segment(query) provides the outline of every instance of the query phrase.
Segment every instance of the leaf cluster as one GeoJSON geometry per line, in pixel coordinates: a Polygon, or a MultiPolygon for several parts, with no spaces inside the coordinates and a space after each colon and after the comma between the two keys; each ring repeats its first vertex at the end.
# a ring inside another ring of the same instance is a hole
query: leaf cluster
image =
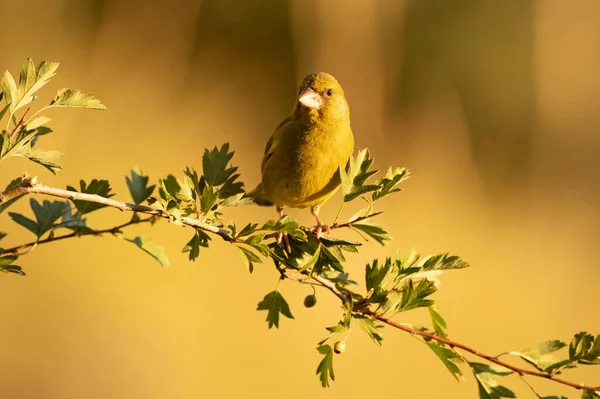
{"type": "Polygon", "coordinates": [[[51,119],[40,114],[44,111],[54,108],[66,107],[71,108],[105,109],[106,108],[93,94],[74,89],[60,89],[48,105],[44,106],[29,116],[31,105],[37,98],[37,92],[51,80],[60,64],[53,62],[41,62],[37,67],[31,59],[26,59],[20,70],[18,84],[10,72],[5,70],[1,80],[0,103],[0,161],[11,156],[21,156],[45,167],[53,173],[58,172],[62,167],[56,162],[63,155],[59,152],[43,150],[36,146],[38,139],[42,136],[52,132],[52,129],[47,126],[51,119]]]}

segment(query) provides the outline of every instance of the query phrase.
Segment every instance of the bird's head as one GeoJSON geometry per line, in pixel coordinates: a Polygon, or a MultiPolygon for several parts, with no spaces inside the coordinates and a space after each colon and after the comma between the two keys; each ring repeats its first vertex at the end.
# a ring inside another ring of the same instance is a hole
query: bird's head
{"type": "Polygon", "coordinates": [[[332,75],[322,72],[307,75],[300,84],[298,92],[298,97],[293,110],[293,118],[297,120],[305,120],[309,122],[322,122],[335,124],[342,123],[349,123],[349,108],[342,87],[332,75]]]}

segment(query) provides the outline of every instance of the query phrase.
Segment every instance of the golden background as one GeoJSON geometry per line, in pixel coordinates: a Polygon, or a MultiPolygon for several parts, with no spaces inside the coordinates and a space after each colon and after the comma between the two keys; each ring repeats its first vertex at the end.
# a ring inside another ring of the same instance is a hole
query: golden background
{"type": "MultiPolygon", "coordinates": [[[[14,157],[1,163],[0,186],[27,171],[52,186],[78,185],[79,179],[108,178],[121,200],[129,200],[124,176],[137,164],[154,180],[191,166],[200,169],[203,149],[229,141],[247,187],[259,181],[259,165],[265,142],[278,122],[290,112],[298,80],[309,71],[328,71],[339,79],[348,95],[357,147],[368,147],[382,169],[391,164],[408,167],[413,172],[402,193],[382,202],[382,221],[396,240],[383,249],[371,242],[347,266],[361,282],[366,260],[415,247],[422,253],[449,251],[461,255],[475,267],[443,275],[438,299],[452,338],[491,354],[524,348],[547,339],[569,340],[580,329],[600,334],[598,244],[600,229],[600,32],[598,0],[525,0],[469,1],[465,0],[347,1],[339,0],[169,1],[95,0],[31,1],[1,0],[2,30],[0,37],[0,69],[16,74],[24,58],[62,62],[58,75],[40,94],[40,104],[50,100],[57,88],[72,87],[92,91],[109,107],[109,111],[52,110],[54,133],[41,139],[40,147],[64,151],[63,171],[56,176],[26,160],[14,157]]],[[[465,383],[457,384],[429,349],[402,332],[386,328],[381,351],[360,331],[352,333],[346,354],[335,357],[336,383],[324,390],[314,373],[320,357],[314,347],[341,315],[337,301],[329,292],[319,292],[316,308],[304,309],[301,301],[311,288],[284,281],[281,286],[296,320],[283,319],[279,330],[267,330],[264,312],[255,312],[256,304],[277,285],[277,273],[269,263],[258,265],[253,276],[246,272],[239,252],[216,238],[193,264],[180,251],[192,232],[163,223],[127,229],[127,237],[144,231],[167,248],[172,264],[164,269],[134,246],[115,237],[71,239],[39,247],[18,261],[29,277],[0,276],[0,392],[1,398],[351,398],[363,395],[409,398],[477,398],[474,378],[467,373],[465,383]]],[[[0,228],[10,234],[2,243],[5,247],[30,241],[33,236],[2,214],[0,228]]],[[[89,216],[90,225],[103,228],[125,221],[130,216],[106,208],[89,216]]],[[[225,219],[265,221],[275,210],[251,207],[228,211],[225,219]]],[[[572,381],[600,385],[598,367],[565,372],[572,381]]],[[[577,391],[545,381],[530,380],[542,394],[580,395],[577,391]]],[[[522,398],[535,396],[513,375],[504,382],[522,398]]],[[[401,321],[425,323],[425,311],[405,314],[401,321]]],[[[330,222],[340,200],[338,196],[322,210],[330,222]]],[[[290,212],[306,224],[313,222],[307,210],[290,212]]],[[[31,215],[26,199],[10,209],[31,215]]]]}

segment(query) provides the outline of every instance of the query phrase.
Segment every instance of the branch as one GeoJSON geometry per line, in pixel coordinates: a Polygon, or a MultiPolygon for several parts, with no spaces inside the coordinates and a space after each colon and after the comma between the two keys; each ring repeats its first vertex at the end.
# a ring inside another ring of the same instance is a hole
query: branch
{"type": "MultiPolygon", "coordinates": [[[[79,200],[101,204],[121,210],[141,213],[169,219],[168,214],[148,206],[118,201],[93,194],[80,193],[46,186],[38,182],[36,177],[26,178],[19,184],[5,191],[0,194],[0,204],[24,194],[38,193],[73,200],[79,200]]],[[[415,336],[432,339],[445,344],[452,348],[459,348],[474,355],[518,373],[521,377],[528,375],[546,379],[578,389],[600,392],[600,387],[593,387],[570,382],[557,377],[553,374],[528,370],[511,365],[494,357],[467,346],[430,332],[422,331],[406,325],[398,323],[367,308],[360,308],[357,312],[377,320],[415,336]]],[[[85,233],[74,232],[63,236],[49,238],[36,242],[27,243],[4,251],[6,253],[14,253],[18,251],[35,245],[83,235],[97,235],[109,233],[115,233],[120,229],[129,225],[149,221],[152,217],[135,222],[132,220],[119,226],[103,230],[97,230],[85,233]]],[[[230,242],[236,241],[227,229],[220,228],[189,217],[184,217],[181,222],[185,225],[218,235],[224,240],[230,242]]],[[[342,293],[333,282],[322,276],[313,275],[310,277],[321,286],[331,291],[345,304],[354,293],[345,289],[346,294],[342,293]]],[[[334,223],[330,228],[352,227],[353,223],[379,215],[382,212],[376,212],[356,219],[350,222],[340,224],[334,223]]]]}
{"type": "Polygon", "coordinates": [[[435,340],[445,344],[453,348],[459,348],[474,355],[511,370],[517,373],[521,376],[528,375],[548,379],[577,389],[584,390],[595,391],[600,392],[600,387],[593,387],[575,383],[558,378],[553,374],[528,370],[511,365],[492,356],[483,353],[475,349],[430,332],[420,330],[394,321],[386,317],[376,313],[368,309],[363,309],[359,312],[391,326],[411,334],[435,340]]]}
{"type": "Polygon", "coordinates": [[[151,221],[154,217],[147,217],[149,218],[134,220],[136,219],[131,219],[130,221],[114,227],[100,230],[91,230],[80,232],[75,231],[71,233],[59,236],[49,237],[39,241],[34,241],[7,249],[2,253],[18,253],[23,250],[38,245],[69,238],[78,237],[89,235],[93,235],[96,236],[109,233],[114,234],[118,233],[121,229],[131,225],[143,223],[151,221]]]}
{"type": "MultiPolygon", "coordinates": [[[[157,216],[164,218],[169,219],[169,215],[160,210],[148,206],[124,202],[103,197],[93,194],[82,193],[46,186],[38,182],[37,177],[25,178],[22,182],[0,194],[0,205],[5,202],[20,195],[34,193],[47,195],[72,200],[78,200],[101,204],[118,209],[122,211],[128,211],[157,216]]],[[[218,235],[226,241],[234,241],[234,237],[231,236],[229,230],[217,227],[193,218],[185,217],[181,219],[183,224],[191,227],[213,233],[218,235]]]]}

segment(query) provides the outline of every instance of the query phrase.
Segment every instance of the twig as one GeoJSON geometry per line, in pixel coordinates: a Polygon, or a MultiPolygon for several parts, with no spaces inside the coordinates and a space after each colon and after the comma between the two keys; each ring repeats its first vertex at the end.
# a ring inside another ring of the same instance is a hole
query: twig
{"type": "MultiPolygon", "coordinates": [[[[23,114],[20,120],[15,126],[13,130],[11,132],[9,137],[12,138],[14,135],[23,124],[26,116],[30,109],[31,108],[27,108],[27,109],[23,114]]],[[[9,119],[9,124],[10,122],[10,117],[9,119]]]]}
{"type": "Polygon", "coordinates": [[[76,231],[65,235],[49,237],[39,241],[34,241],[24,244],[7,249],[5,249],[3,253],[18,253],[21,251],[34,246],[69,238],[86,236],[87,235],[92,235],[96,236],[109,233],[114,234],[118,233],[121,229],[135,224],[139,224],[151,221],[154,217],[150,217],[143,219],[133,219],[120,225],[110,228],[98,230],[91,230],[80,232],[76,231]]]}
{"type": "Polygon", "coordinates": [[[492,356],[483,353],[477,350],[433,333],[416,329],[403,324],[398,323],[386,317],[376,313],[368,309],[361,309],[360,313],[371,317],[391,326],[414,335],[416,335],[435,340],[445,344],[453,348],[458,348],[491,362],[511,370],[522,376],[529,375],[547,379],[578,389],[593,391],[600,391],[600,387],[593,387],[575,383],[558,378],[553,374],[546,373],[524,369],[511,365],[492,356]]]}
{"type": "MultiPolygon", "coordinates": [[[[61,198],[65,198],[73,201],[78,200],[101,204],[118,209],[122,211],[129,211],[158,216],[169,219],[169,215],[162,211],[148,206],[124,202],[103,197],[93,194],[82,193],[46,186],[38,182],[36,177],[25,178],[22,182],[0,194],[0,205],[5,202],[22,194],[31,193],[43,194],[61,198]]],[[[181,222],[185,225],[219,235],[226,241],[234,241],[234,237],[230,234],[229,230],[205,223],[197,219],[187,217],[183,217],[181,222]]]]}
{"type": "Polygon", "coordinates": [[[359,217],[351,221],[344,223],[340,224],[334,223],[331,227],[330,225],[330,229],[334,229],[348,227],[352,227],[354,223],[356,223],[364,220],[369,219],[382,214],[384,212],[382,211],[378,211],[380,212],[376,212],[363,216],[359,217]]]}
{"type": "MultiPolygon", "coordinates": [[[[24,178],[24,181],[0,194],[0,205],[18,196],[29,193],[36,193],[74,200],[80,200],[89,202],[98,203],[124,211],[131,211],[166,218],[170,218],[167,214],[151,207],[118,201],[92,194],[80,193],[46,186],[41,184],[34,178],[24,178]]],[[[600,387],[592,387],[567,381],[559,378],[552,374],[523,369],[504,362],[495,357],[485,354],[475,349],[430,332],[420,330],[395,322],[389,318],[375,312],[366,307],[362,307],[355,311],[413,335],[431,339],[445,344],[453,348],[458,348],[486,360],[516,372],[520,376],[528,375],[546,379],[578,389],[599,392],[600,387]]],[[[199,220],[186,217],[182,219],[183,224],[218,235],[225,241],[234,243],[235,239],[228,230],[204,223],[199,220]]],[[[335,295],[345,304],[352,297],[353,292],[346,290],[346,294],[342,293],[332,281],[319,275],[311,275],[312,279],[335,295]]],[[[352,227],[352,224],[381,214],[381,212],[376,212],[356,219],[350,222],[332,225],[330,229],[346,227],[352,227]]],[[[111,229],[99,230],[89,234],[101,234],[113,232],[132,223],[131,221],[111,229]]],[[[38,242],[38,244],[77,236],[76,232],[62,236],[46,239],[38,242]]],[[[16,252],[20,249],[35,245],[35,243],[29,243],[18,247],[8,249],[4,252],[16,252]]]]}

